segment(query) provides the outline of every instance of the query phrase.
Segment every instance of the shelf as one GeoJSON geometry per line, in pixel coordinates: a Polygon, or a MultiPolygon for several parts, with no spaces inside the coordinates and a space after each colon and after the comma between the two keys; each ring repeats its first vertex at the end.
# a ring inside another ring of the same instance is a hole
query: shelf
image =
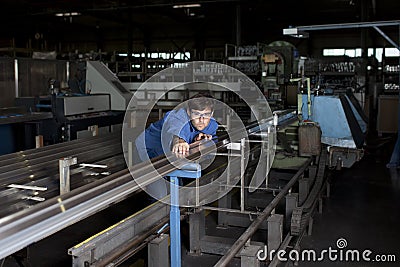
{"type": "Polygon", "coordinates": [[[399,75],[400,73],[400,72],[396,71],[398,72],[394,71],[383,71],[383,74],[392,75],[399,75]]]}
{"type": "Polygon", "coordinates": [[[233,61],[256,61],[258,59],[257,56],[231,56],[233,57],[228,57],[228,60],[233,61]]]}
{"type": "Polygon", "coordinates": [[[117,75],[117,76],[126,77],[140,75],[144,73],[142,72],[119,72],[117,75]]]}
{"type": "Polygon", "coordinates": [[[391,93],[391,94],[395,93],[399,93],[400,91],[400,90],[394,90],[396,89],[390,90],[392,89],[387,89],[383,91],[384,95],[386,93],[391,93]]]}
{"type": "Polygon", "coordinates": [[[353,72],[332,72],[329,71],[325,72],[320,72],[320,75],[327,76],[353,76],[356,74],[353,72]]]}

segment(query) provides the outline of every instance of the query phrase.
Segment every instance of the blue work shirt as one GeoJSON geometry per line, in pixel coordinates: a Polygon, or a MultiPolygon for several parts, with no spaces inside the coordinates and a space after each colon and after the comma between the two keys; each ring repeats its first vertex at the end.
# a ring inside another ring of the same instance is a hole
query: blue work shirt
{"type": "Polygon", "coordinates": [[[167,112],[163,118],[156,122],[151,124],[143,133],[139,135],[135,142],[137,151],[141,161],[148,160],[146,153],[150,159],[162,155],[171,151],[171,145],[174,136],[177,136],[190,144],[194,142],[196,136],[200,133],[211,135],[215,138],[218,125],[214,118],[211,118],[209,124],[203,130],[199,131],[193,126],[187,113],[186,109],[182,108],[180,109],[167,112]]]}

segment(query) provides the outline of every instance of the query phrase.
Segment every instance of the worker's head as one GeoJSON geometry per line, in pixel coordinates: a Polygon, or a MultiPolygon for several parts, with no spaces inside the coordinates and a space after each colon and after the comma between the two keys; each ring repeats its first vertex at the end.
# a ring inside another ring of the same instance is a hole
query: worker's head
{"type": "Polygon", "coordinates": [[[192,124],[196,129],[200,131],[204,129],[208,126],[214,111],[214,100],[210,94],[206,93],[199,93],[190,98],[187,103],[187,112],[190,118],[192,124]]]}

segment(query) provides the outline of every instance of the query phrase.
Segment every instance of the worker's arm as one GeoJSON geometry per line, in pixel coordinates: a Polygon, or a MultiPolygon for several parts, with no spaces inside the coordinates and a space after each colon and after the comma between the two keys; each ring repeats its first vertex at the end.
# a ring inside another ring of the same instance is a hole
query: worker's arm
{"type": "Polygon", "coordinates": [[[183,139],[177,136],[175,136],[173,137],[172,146],[172,152],[181,154],[185,154],[189,152],[189,144],[183,139]]]}

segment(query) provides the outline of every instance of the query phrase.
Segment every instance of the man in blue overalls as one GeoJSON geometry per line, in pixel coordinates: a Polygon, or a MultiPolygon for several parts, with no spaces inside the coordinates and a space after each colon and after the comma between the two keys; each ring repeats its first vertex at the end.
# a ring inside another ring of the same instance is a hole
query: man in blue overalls
{"type": "MultiPolygon", "coordinates": [[[[214,107],[214,100],[209,94],[203,93],[199,93],[189,99],[184,107],[167,112],[163,118],[156,122],[151,124],[143,133],[139,135],[135,142],[140,161],[144,161],[167,153],[171,151],[181,156],[189,153],[189,144],[202,139],[213,140],[216,135],[218,124],[213,117],[214,107]]],[[[154,198],[159,199],[167,195],[167,187],[164,180],[159,180],[147,186],[147,192],[151,194],[154,198]]]]}

